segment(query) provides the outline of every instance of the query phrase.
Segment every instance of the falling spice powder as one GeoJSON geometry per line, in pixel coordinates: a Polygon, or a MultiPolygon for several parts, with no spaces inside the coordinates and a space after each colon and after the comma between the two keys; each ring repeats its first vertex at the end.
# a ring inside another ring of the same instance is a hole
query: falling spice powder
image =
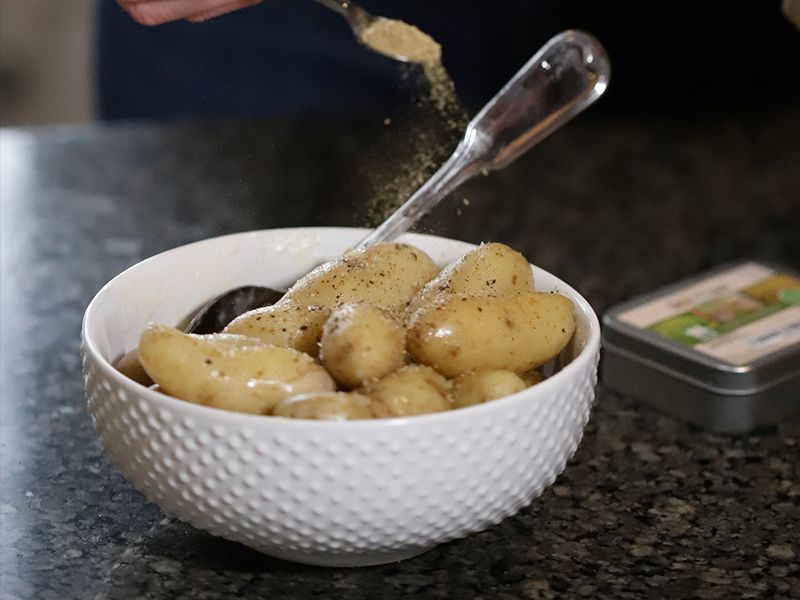
{"type": "Polygon", "coordinates": [[[367,218],[368,225],[376,225],[407,200],[435,170],[439,163],[452,150],[451,146],[467,123],[467,114],[458,99],[453,82],[442,63],[442,50],[440,45],[430,36],[414,26],[399,20],[380,17],[374,20],[360,32],[361,42],[374,51],[393,57],[404,57],[408,62],[418,64],[428,88],[426,104],[437,115],[437,119],[443,126],[444,132],[437,132],[426,127],[405,131],[401,161],[395,164],[395,172],[383,170],[371,175],[373,191],[367,218]]]}

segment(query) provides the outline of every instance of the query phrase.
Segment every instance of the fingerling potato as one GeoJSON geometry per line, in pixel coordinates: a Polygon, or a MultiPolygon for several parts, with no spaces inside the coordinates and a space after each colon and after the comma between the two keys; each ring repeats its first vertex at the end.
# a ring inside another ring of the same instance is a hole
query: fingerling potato
{"type": "Polygon", "coordinates": [[[212,407],[248,413],[267,414],[280,401],[291,396],[307,392],[335,391],[335,384],[324,368],[314,363],[312,358],[295,350],[269,345],[256,339],[229,334],[193,335],[162,325],[155,324],[147,326],[141,337],[139,349],[141,363],[147,373],[166,394],[188,401],[212,407]]]}
{"type": "Polygon", "coordinates": [[[168,395],[159,385],[154,383],[147,387],[151,390],[153,391],[164,395],[168,395]]]}
{"type": "Polygon", "coordinates": [[[408,416],[445,411],[453,407],[449,398],[449,382],[432,368],[420,365],[408,365],[358,391],[373,400],[373,410],[376,417],[380,418],[408,416]]]}
{"type": "Polygon", "coordinates": [[[429,281],[437,274],[439,269],[432,259],[420,249],[404,244],[391,243],[375,245],[362,250],[349,252],[338,258],[315,269],[299,280],[284,296],[284,301],[292,301],[300,305],[319,305],[333,308],[346,302],[365,302],[388,310],[393,313],[404,310],[411,298],[429,281]]]}
{"type": "Polygon", "coordinates": [[[353,392],[318,392],[294,396],[282,401],[275,406],[272,412],[273,416],[301,419],[336,420],[357,420],[374,418],[371,399],[363,395],[353,392]]]}
{"type": "Polygon", "coordinates": [[[405,331],[401,324],[386,311],[375,306],[362,303],[350,303],[341,306],[334,310],[324,326],[320,343],[320,358],[323,365],[339,384],[348,388],[356,387],[370,380],[380,378],[398,369],[403,365],[405,350],[405,331]]]}
{"type": "Polygon", "coordinates": [[[533,370],[522,374],[520,376],[527,386],[531,387],[545,380],[546,379],[545,375],[541,372],[537,370],[533,370]]]}
{"type": "Polygon", "coordinates": [[[502,296],[534,291],[533,273],[530,264],[522,254],[501,243],[487,243],[470,250],[448,265],[412,299],[406,314],[410,316],[422,307],[445,295],[456,294],[472,296],[502,296]]]}
{"type": "Polygon", "coordinates": [[[121,373],[136,382],[146,386],[151,386],[153,383],[152,379],[148,376],[141,364],[139,358],[139,348],[135,348],[121,357],[116,363],[115,368],[121,373]]]}
{"type": "Polygon", "coordinates": [[[475,371],[463,374],[454,381],[452,387],[452,398],[455,407],[464,407],[482,403],[513,394],[523,390],[527,387],[523,379],[512,371],[504,370],[488,370],[486,371],[475,371]]]}
{"type": "Polygon", "coordinates": [[[501,369],[521,373],[545,363],[561,351],[571,338],[575,328],[575,320],[572,302],[567,298],[558,294],[529,292],[512,296],[487,297],[450,296],[421,309],[410,318],[407,334],[407,350],[416,362],[431,366],[444,375],[454,377],[470,371],[501,369]]]}
{"type": "Polygon", "coordinates": [[[316,357],[319,351],[319,342],[324,324],[330,315],[330,309],[322,306],[298,304],[291,301],[282,301],[277,304],[249,311],[236,318],[222,332],[255,338],[270,344],[294,349],[316,357]]]}

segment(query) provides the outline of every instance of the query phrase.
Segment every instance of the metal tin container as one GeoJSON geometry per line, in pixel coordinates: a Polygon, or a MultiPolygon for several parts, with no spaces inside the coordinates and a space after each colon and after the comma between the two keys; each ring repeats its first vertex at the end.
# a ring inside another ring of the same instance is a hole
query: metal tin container
{"type": "Polygon", "coordinates": [[[800,417],[800,277],[786,270],[754,262],[743,262],[716,269],[615,306],[604,315],[602,378],[608,387],[653,405],[671,415],[715,431],[742,432],[800,417]]]}

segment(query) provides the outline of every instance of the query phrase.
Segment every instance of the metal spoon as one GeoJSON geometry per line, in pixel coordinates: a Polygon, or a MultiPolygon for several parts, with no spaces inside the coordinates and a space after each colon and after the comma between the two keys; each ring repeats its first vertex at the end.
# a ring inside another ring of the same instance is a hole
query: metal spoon
{"type": "Polygon", "coordinates": [[[385,45],[377,46],[368,39],[367,31],[374,25],[382,25],[386,30],[401,31],[412,36],[412,43],[432,45],[438,50],[439,46],[432,38],[418,29],[400,20],[373,15],[358,5],[347,0],[315,0],[320,4],[343,16],[349,25],[359,43],[374,51],[399,61],[406,62],[416,62],[420,61],[412,54],[416,48],[412,46],[404,50],[386,47],[385,45]]]}
{"type": "MultiPolygon", "coordinates": [[[[355,249],[362,249],[375,244],[394,240],[409,229],[444,197],[476,174],[503,168],[597,100],[605,92],[610,76],[610,66],[605,50],[593,36],[583,32],[571,30],[555,36],[530,59],[467,126],[464,136],[454,153],[434,175],[401,207],[357,245],[355,249]]],[[[189,333],[208,333],[221,330],[238,314],[267,304],[250,304],[242,301],[244,295],[252,293],[252,286],[232,290],[215,299],[200,311],[187,328],[189,333]]],[[[283,292],[260,287],[267,298],[279,298],[283,292]]]]}

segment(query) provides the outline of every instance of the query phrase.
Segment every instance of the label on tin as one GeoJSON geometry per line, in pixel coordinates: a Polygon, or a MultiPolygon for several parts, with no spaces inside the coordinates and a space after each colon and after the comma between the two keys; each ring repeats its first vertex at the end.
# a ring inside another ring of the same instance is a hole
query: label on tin
{"type": "Polygon", "coordinates": [[[753,262],[749,262],[732,268],[633,308],[619,315],[618,320],[642,329],[646,329],[700,352],[736,365],[744,365],[782,349],[800,343],[800,279],[753,262]]]}

